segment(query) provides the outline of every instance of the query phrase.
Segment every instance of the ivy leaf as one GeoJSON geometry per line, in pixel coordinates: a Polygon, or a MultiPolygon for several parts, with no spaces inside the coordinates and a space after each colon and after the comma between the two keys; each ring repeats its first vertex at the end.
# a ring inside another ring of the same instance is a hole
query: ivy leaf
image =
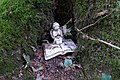
{"type": "Polygon", "coordinates": [[[71,29],[70,27],[68,30],[66,25],[65,25],[63,26],[61,27],[63,27],[63,31],[64,35],[73,35],[70,33],[71,29]]]}
{"type": "Polygon", "coordinates": [[[71,66],[72,64],[72,60],[70,59],[65,59],[64,62],[64,66],[67,67],[71,66]]]}
{"type": "Polygon", "coordinates": [[[108,75],[104,73],[102,73],[102,80],[112,80],[111,75],[108,75]]]}
{"type": "Polygon", "coordinates": [[[22,55],[28,65],[30,62],[30,56],[29,55],[25,55],[23,52],[23,55],[22,55]]]}
{"type": "Polygon", "coordinates": [[[117,7],[120,8],[120,1],[117,1],[117,7]]]}
{"type": "Polygon", "coordinates": [[[69,32],[69,33],[66,34],[69,36],[73,35],[69,32]]]}

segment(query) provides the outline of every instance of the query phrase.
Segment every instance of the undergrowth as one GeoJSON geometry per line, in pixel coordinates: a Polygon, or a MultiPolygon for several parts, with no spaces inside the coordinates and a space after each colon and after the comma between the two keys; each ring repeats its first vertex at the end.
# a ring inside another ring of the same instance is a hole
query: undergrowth
{"type": "MultiPolygon", "coordinates": [[[[96,14],[99,12],[106,10],[108,10],[110,14],[114,9],[114,12],[109,16],[104,19],[100,20],[98,23],[91,27],[84,30],[82,31],[92,37],[97,39],[101,39],[111,43],[117,46],[120,46],[119,42],[120,40],[120,36],[119,38],[120,33],[119,29],[120,25],[119,21],[120,19],[120,9],[118,8],[117,7],[117,1],[104,1],[104,0],[92,2],[93,1],[89,2],[87,0],[81,1],[76,0],[75,13],[75,17],[77,17],[76,23],[75,26],[80,29],[95,22],[97,20],[103,17],[103,16],[96,18],[96,14]]],[[[117,80],[120,78],[119,73],[120,75],[120,54],[119,56],[120,51],[105,44],[101,43],[97,41],[92,41],[88,39],[85,38],[82,34],[78,32],[78,37],[77,37],[79,48],[77,51],[76,59],[83,67],[86,75],[89,79],[94,80],[98,79],[101,80],[101,74],[104,73],[108,75],[111,75],[113,80],[117,80]]]]}
{"type": "MultiPolygon", "coordinates": [[[[30,46],[34,46],[36,47],[38,42],[40,45],[40,41],[42,37],[47,38],[43,34],[49,30],[50,29],[50,25],[53,21],[53,17],[52,12],[55,8],[53,5],[53,0],[0,0],[0,75],[2,75],[8,80],[10,80],[12,76],[18,76],[20,69],[24,62],[22,58],[21,57],[22,53],[24,53],[29,54],[32,58],[33,53],[32,48],[31,50],[30,46]]],[[[118,6],[116,4],[117,0],[100,0],[102,1],[87,0],[81,1],[83,0],[75,0],[74,9],[74,14],[76,19],[75,26],[79,28],[79,29],[84,27],[85,26],[95,22],[98,19],[103,18],[101,17],[96,18],[95,14],[101,11],[108,10],[109,10],[110,13],[113,9],[116,9],[112,14],[99,22],[95,25],[83,31],[85,33],[92,37],[99,38],[116,45],[120,47],[120,42],[119,44],[120,38],[120,30],[119,28],[120,24],[119,19],[120,21],[120,9],[116,7],[118,6]]],[[[113,80],[117,80],[120,78],[119,73],[120,75],[120,54],[119,56],[120,50],[116,49],[101,43],[97,41],[92,41],[88,39],[84,38],[84,36],[78,32],[77,37],[77,41],[79,46],[77,52],[76,60],[81,64],[87,77],[93,80],[100,79],[101,79],[101,73],[104,73],[112,76],[113,80]]],[[[27,80],[34,79],[30,76],[33,74],[26,70],[22,73],[24,73],[24,80],[27,80]]]]}
{"type": "MultiPolygon", "coordinates": [[[[10,79],[12,76],[12,74],[19,74],[19,70],[22,66],[24,62],[21,55],[24,53],[25,53],[31,56],[32,58],[33,54],[33,51],[30,46],[38,47],[37,46],[37,41],[41,39],[42,36],[44,31],[49,29],[50,28],[50,24],[52,21],[52,16],[50,19],[51,14],[52,8],[48,8],[51,7],[53,3],[52,0],[47,1],[43,0],[0,0],[0,74],[5,76],[7,80],[8,79],[10,80],[10,79]],[[16,71],[16,73],[13,72],[16,71]]],[[[26,78],[25,80],[27,80],[26,78]]]]}

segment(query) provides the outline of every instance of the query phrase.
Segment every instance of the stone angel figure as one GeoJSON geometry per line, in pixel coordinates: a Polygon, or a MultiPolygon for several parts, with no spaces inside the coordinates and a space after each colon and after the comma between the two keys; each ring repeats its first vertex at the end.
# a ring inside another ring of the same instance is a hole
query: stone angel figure
{"type": "Polygon", "coordinates": [[[59,55],[63,55],[70,52],[74,52],[77,47],[74,42],[70,39],[64,39],[63,31],[60,27],[59,23],[55,22],[54,22],[52,27],[54,28],[50,30],[50,34],[53,39],[54,39],[53,43],[45,44],[44,45],[44,52],[45,60],[46,60],[50,59],[59,55]]]}

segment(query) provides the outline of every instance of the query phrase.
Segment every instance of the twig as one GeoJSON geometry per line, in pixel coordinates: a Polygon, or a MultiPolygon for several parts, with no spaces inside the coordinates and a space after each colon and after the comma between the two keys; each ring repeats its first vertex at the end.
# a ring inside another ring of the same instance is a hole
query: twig
{"type": "Polygon", "coordinates": [[[35,53],[37,50],[34,46],[30,46],[35,53]]]}
{"type": "Polygon", "coordinates": [[[100,21],[101,20],[107,17],[108,16],[110,15],[107,15],[102,18],[97,20],[96,22],[86,26],[80,29],[80,31],[81,31],[94,25],[100,21]]]}
{"type": "Polygon", "coordinates": [[[49,41],[47,40],[42,40],[42,41],[47,43],[48,45],[49,43],[49,41]]]}
{"type": "Polygon", "coordinates": [[[81,33],[87,38],[91,40],[96,40],[100,42],[108,45],[112,47],[120,50],[120,47],[117,46],[112,44],[100,39],[96,39],[91,37],[87,35],[82,32],[81,31],[94,25],[100,21],[101,20],[112,14],[113,11],[114,13],[115,9],[113,9],[111,13],[107,15],[100,19],[99,19],[94,23],[82,28],[83,29],[77,29],[79,28],[75,27],[77,31],[79,31],[81,33]]]}
{"type": "Polygon", "coordinates": [[[67,23],[63,24],[66,25],[73,20],[72,19],[71,17],[70,19],[67,23]]]}
{"type": "Polygon", "coordinates": [[[103,43],[115,48],[120,50],[120,47],[117,46],[107,42],[102,40],[98,39],[99,42],[103,43]]]}
{"type": "Polygon", "coordinates": [[[100,39],[96,39],[89,36],[80,31],[79,29],[75,27],[77,30],[78,31],[82,34],[87,38],[91,40],[96,40],[100,42],[110,46],[119,50],[120,50],[120,47],[117,46],[112,44],[100,39]]]}
{"type": "Polygon", "coordinates": [[[115,9],[111,12],[111,13],[107,15],[102,18],[98,19],[96,22],[86,26],[80,29],[80,31],[81,31],[94,25],[100,21],[101,20],[112,14],[112,13],[115,9]]]}

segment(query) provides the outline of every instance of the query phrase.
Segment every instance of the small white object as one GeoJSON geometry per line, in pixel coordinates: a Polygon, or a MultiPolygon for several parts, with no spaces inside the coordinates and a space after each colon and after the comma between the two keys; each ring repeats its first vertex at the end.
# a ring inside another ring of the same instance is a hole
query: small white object
{"type": "Polygon", "coordinates": [[[69,52],[74,52],[77,47],[74,42],[70,39],[65,39],[64,40],[62,31],[59,27],[60,25],[56,22],[54,23],[53,24],[53,29],[51,29],[50,34],[51,36],[54,40],[54,42],[49,44],[44,44],[44,52],[45,60],[46,60],[50,59],[59,55],[63,55],[69,52]]]}

